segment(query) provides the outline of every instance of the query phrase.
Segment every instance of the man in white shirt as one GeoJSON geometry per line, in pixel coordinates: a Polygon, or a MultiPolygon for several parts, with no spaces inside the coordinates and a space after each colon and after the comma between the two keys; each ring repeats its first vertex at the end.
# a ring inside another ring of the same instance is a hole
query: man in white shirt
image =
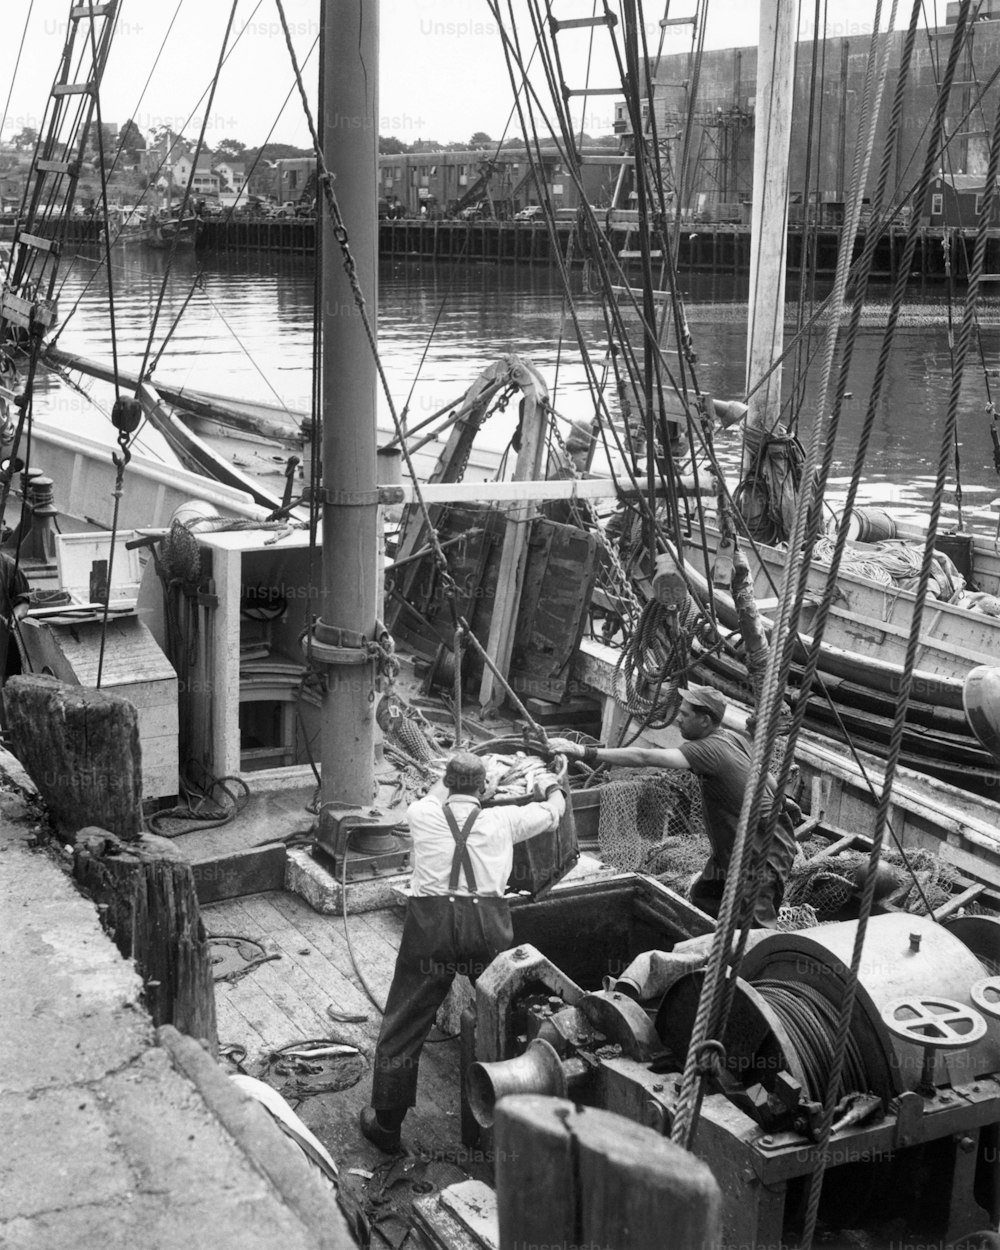
{"type": "Polygon", "coordinates": [[[465,974],[474,982],[494,958],[514,942],[510,914],[504,894],[512,867],[514,844],[556,828],[565,810],[565,798],[556,777],[544,773],[537,784],[544,801],[482,809],[480,801],[485,781],[484,761],[471,753],[459,752],[449,760],[443,779],[425,797],[410,804],[407,814],[413,841],[413,873],[406,919],[374,1060],[372,1104],[361,1112],[361,1132],[382,1150],[392,1154],[400,1148],[400,1127],[409,1108],[415,1103],[420,1053],[456,974],[465,974]]]}

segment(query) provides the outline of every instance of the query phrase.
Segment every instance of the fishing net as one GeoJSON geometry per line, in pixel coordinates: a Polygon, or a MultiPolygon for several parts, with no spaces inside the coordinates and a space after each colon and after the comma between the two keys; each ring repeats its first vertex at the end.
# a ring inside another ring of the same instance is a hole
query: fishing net
{"type": "Polygon", "coordinates": [[[432,726],[418,709],[407,703],[395,692],[384,695],[376,710],[376,721],[383,733],[388,744],[404,753],[414,761],[423,764],[440,758],[441,753],[436,734],[432,726]]]}
{"type": "Polygon", "coordinates": [[[383,748],[385,756],[395,770],[394,783],[401,791],[407,802],[425,792],[430,785],[443,771],[442,745],[434,728],[418,709],[409,704],[394,691],[387,691],[380,700],[376,710],[376,722],[384,735],[383,748]]]}
{"type": "Polygon", "coordinates": [[[169,531],[160,544],[159,559],[163,577],[167,584],[177,584],[196,587],[200,579],[201,554],[198,544],[191,532],[183,523],[174,520],[169,531]]]}
{"type": "MultiPolygon", "coordinates": [[[[646,770],[629,769],[613,772],[609,782],[602,789],[598,831],[598,841],[604,862],[622,871],[644,869],[652,854],[660,852],[665,843],[677,850],[672,844],[690,842],[693,837],[700,837],[703,847],[695,871],[703,865],[707,856],[707,842],[704,838],[698,780],[694,775],[684,771],[646,770]]],[[[684,850],[690,856],[697,852],[684,850]]]]}
{"type": "Polygon", "coordinates": [[[778,912],[775,928],[781,932],[791,932],[814,927],[819,923],[819,918],[815,909],[807,904],[801,904],[796,906],[782,905],[778,912]]]}
{"type": "MultiPolygon", "coordinates": [[[[820,839],[811,839],[806,845],[807,857],[793,867],[786,889],[785,901],[789,906],[812,906],[820,922],[831,919],[852,899],[859,897],[868,868],[867,852],[845,851],[835,856],[819,855],[829,845],[820,839]]],[[[926,914],[942,905],[952,895],[958,879],[955,869],[933,851],[921,849],[908,852],[907,857],[912,874],[907,869],[900,853],[894,846],[883,849],[879,870],[880,879],[876,889],[876,897],[887,898],[896,907],[918,914],[926,914]]]]}

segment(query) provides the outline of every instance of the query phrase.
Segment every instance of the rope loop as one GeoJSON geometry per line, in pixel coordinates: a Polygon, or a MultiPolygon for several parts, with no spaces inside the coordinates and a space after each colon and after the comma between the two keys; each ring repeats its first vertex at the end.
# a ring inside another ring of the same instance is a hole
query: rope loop
{"type": "Polygon", "coordinates": [[[695,1048],[695,1056],[696,1072],[701,1076],[711,1076],[717,1078],[721,1076],[725,1068],[726,1052],[724,1045],[720,1041],[713,1039],[707,1039],[695,1048]]]}

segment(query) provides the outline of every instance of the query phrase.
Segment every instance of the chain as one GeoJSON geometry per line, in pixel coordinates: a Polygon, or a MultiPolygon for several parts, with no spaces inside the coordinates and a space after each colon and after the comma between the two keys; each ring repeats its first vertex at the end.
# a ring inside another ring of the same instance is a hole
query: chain
{"type": "Polygon", "coordinates": [[[123,419],[119,414],[117,442],[121,455],[112,451],[112,460],[116,468],[115,486],[112,495],[114,502],[110,546],[108,554],[107,577],[96,683],[96,688],[101,689],[108,622],[113,581],[114,561],[121,501],[123,495],[125,471],[131,458],[130,441],[138,422],[134,413],[139,407],[136,401],[117,400],[115,406],[115,414],[128,413],[128,419],[123,419]]]}
{"type": "Polygon", "coordinates": [[[375,680],[369,694],[369,702],[374,702],[376,694],[384,691],[387,696],[393,695],[401,666],[392,636],[381,622],[377,622],[375,639],[366,642],[366,653],[375,663],[375,680]]]}

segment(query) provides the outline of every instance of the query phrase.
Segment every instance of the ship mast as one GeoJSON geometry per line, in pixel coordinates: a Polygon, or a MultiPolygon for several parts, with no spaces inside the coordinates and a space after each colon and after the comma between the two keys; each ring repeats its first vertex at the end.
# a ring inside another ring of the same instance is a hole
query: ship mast
{"type": "MultiPolygon", "coordinates": [[[[751,237],[749,315],[747,358],[748,431],[772,429],[781,404],[781,368],[770,369],[782,353],[787,235],[788,165],[792,118],[795,48],[798,6],[785,0],[761,0],[760,8],[755,119],[751,237]]],[[[745,451],[743,471],[746,476],[748,458],[745,451]]]]}
{"type": "MultiPolygon", "coordinates": [[[[379,578],[376,434],[377,374],[373,355],[329,213],[322,214],[322,538],[323,576],[321,616],[314,626],[313,656],[327,666],[322,705],[322,804],[370,806],[375,790],[375,702],[370,698],[375,679],[374,662],[365,651],[365,641],[375,638],[379,578]]],[[[336,177],[335,189],[370,324],[375,325],[377,302],[377,231],[378,5],[368,0],[326,0],[322,6],[321,141],[326,168],[336,177]]]]}

